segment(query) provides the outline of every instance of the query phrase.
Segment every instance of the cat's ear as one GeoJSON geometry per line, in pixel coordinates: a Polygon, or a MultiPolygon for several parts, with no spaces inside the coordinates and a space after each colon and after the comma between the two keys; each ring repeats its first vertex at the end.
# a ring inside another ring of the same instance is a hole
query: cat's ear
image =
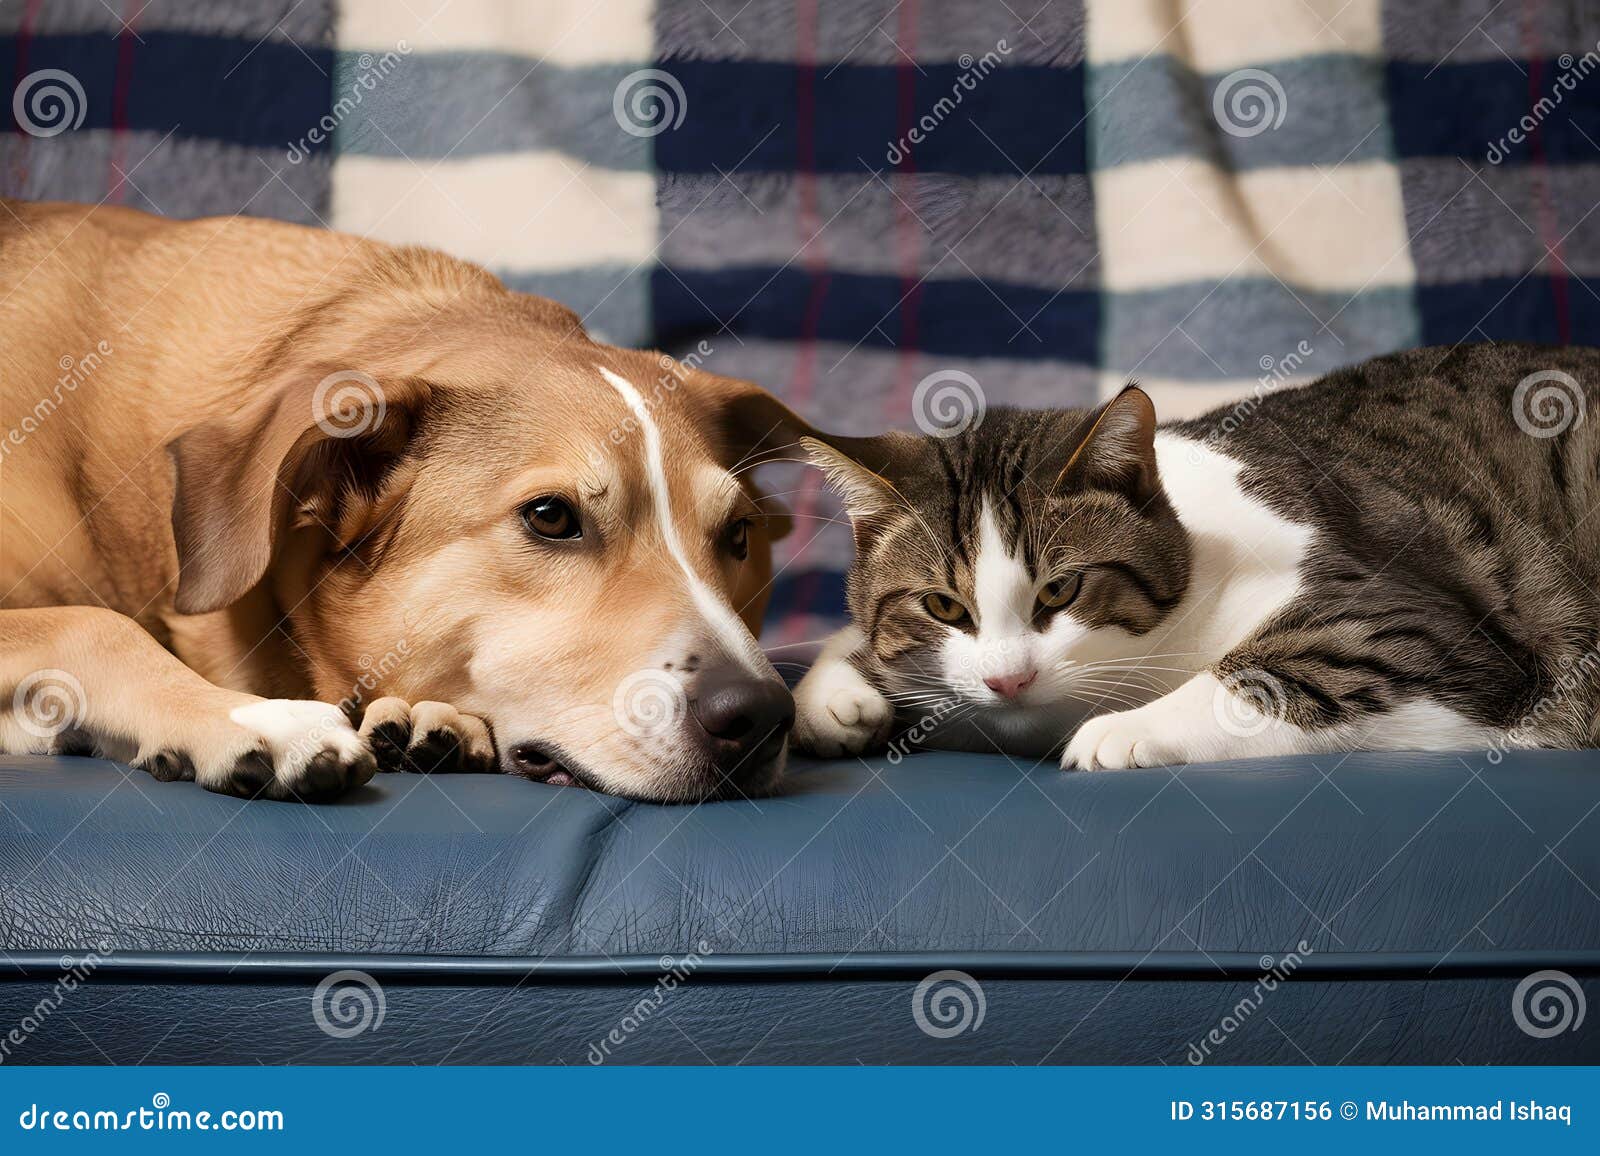
{"type": "Polygon", "coordinates": [[[1141,499],[1153,495],[1159,487],[1154,441],[1156,418],[1154,405],[1149,396],[1135,384],[1129,384],[1115,397],[1090,414],[1088,421],[1079,427],[1075,444],[1057,478],[1057,486],[1114,486],[1127,489],[1141,499]]]}
{"type": "Polygon", "coordinates": [[[894,483],[898,461],[906,451],[904,442],[916,440],[904,434],[890,433],[878,437],[860,438],[830,437],[825,441],[815,437],[802,437],[801,444],[813,465],[823,472],[829,485],[842,499],[847,513],[854,520],[868,519],[905,506],[905,501],[894,483]]]}

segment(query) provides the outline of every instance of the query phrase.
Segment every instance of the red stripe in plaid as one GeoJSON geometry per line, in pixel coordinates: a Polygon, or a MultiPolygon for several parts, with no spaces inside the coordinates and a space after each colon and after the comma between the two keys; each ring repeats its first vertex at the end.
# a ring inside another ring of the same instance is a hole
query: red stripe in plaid
{"type": "MultiPolygon", "coordinates": [[[[915,383],[917,363],[921,242],[916,221],[906,199],[915,196],[915,161],[908,151],[897,171],[888,178],[901,187],[902,195],[895,202],[897,255],[901,271],[900,338],[898,350],[897,385],[890,413],[886,414],[886,424],[897,424],[910,409],[915,383]]],[[[917,0],[903,0],[898,16],[901,59],[897,67],[898,92],[897,129],[900,139],[905,139],[916,117],[916,69],[915,61],[918,12],[917,0]]]]}
{"type": "MultiPolygon", "coordinates": [[[[1570,343],[1572,330],[1567,269],[1563,256],[1560,226],[1552,195],[1549,165],[1541,127],[1536,125],[1529,139],[1531,166],[1535,179],[1535,202],[1540,238],[1552,254],[1547,266],[1556,317],[1557,333],[1562,344],[1570,343]]],[[[1542,0],[1526,0],[1522,10],[1521,32],[1524,51],[1528,59],[1529,106],[1533,107],[1547,90],[1544,81],[1544,64],[1538,41],[1538,10],[1542,0]]]]}
{"type": "Polygon", "coordinates": [[[112,138],[109,153],[109,163],[107,200],[119,203],[124,202],[126,181],[124,177],[128,167],[126,156],[126,135],[129,123],[128,108],[136,37],[132,27],[144,5],[139,0],[124,0],[124,26],[118,36],[116,69],[114,78],[112,114],[112,138]]]}
{"type": "MultiPolygon", "coordinates": [[[[28,74],[28,55],[32,31],[36,24],[43,0],[27,0],[16,34],[16,76],[19,82],[28,74]]],[[[19,131],[12,153],[12,165],[8,178],[8,188],[20,191],[26,188],[28,169],[27,161],[30,147],[28,134],[19,131]]]]}
{"type": "MultiPolygon", "coordinates": [[[[828,285],[827,266],[820,235],[822,223],[817,207],[816,168],[816,0],[802,0],[796,5],[797,103],[797,170],[799,242],[805,247],[801,263],[812,279],[795,354],[793,377],[787,399],[798,412],[806,414],[815,383],[821,310],[828,285]]],[[[796,528],[794,552],[787,564],[800,570],[791,605],[780,608],[785,614],[776,639],[780,645],[800,642],[809,608],[815,600],[820,583],[816,571],[806,570],[811,552],[808,546],[820,531],[819,514],[820,481],[815,471],[806,471],[793,501],[796,528]]]]}

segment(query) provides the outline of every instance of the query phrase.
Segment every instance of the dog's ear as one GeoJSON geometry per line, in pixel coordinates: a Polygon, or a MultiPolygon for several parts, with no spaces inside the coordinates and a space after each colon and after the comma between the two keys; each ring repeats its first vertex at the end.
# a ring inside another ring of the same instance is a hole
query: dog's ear
{"type": "Polygon", "coordinates": [[[788,460],[803,460],[802,438],[822,435],[769,392],[749,382],[721,376],[673,363],[682,373],[688,405],[699,427],[712,442],[717,459],[734,472],[765,514],[767,539],[777,541],[792,532],[793,520],[786,505],[760,492],[753,480],[754,468],[764,463],[788,460]]]}
{"type": "Polygon", "coordinates": [[[851,517],[862,520],[905,503],[894,482],[917,451],[918,438],[894,432],[872,437],[846,437],[829,434],[810,425],[768,392],[748,382],[697,372],[692,379],[691,402],[699,412],[702,426],[718,438],[724,461],[743,475],[746,466],[780,460],[808,462],[824,472],[831,486],[843,497],[851,517]]]}
{"type": "Polygon", "coordinates": [[[235,603],[262,579],[291,526],[318,522],[334,531],[358,499],[376,499],[384,479],[400,458],[428,389],[417,383],[382,383],[361,372],[299,363],[254,388],[254,399],[239,410],[187,430],[168,446],[177,473],[172,519],[180,569],[174,608],[185,614],[205,613],[235,603]]]}
{"type": "Polygon", "coordinates": [[[717,456],[727,467],[743,474],[746,467],[772,461],[796,458],[800,452],[799,440],[805,436],[820,436],[812,427],[769,392],[749,382],[686,368],[682,376],[689,407],[700,429],[711,438],[717,456]]]}

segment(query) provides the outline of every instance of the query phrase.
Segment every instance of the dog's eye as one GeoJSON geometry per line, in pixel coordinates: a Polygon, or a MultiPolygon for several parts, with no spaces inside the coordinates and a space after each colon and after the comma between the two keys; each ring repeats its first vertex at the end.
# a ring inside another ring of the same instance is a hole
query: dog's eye
{"type": "Polygon", "coordinates": [[[942,622],[954,625],[965,621],[968,617],[968,611],[961,603],[940,593],[930,592],[923,596],[923,605],[934,618],[942,622]]]}
{"type": "Polygon", "coordinates": [[[523,506],[521,512],[523,522],[530,532],[542,538],[558,540],[580,538],[581,534],[581,525],[575,512],[565,500],[551,495],[544,495],[534,499],[523,506]]]}
{"type": "Polygon", "coordinates": [[[749,534],[750,518],[741,518],[734,522],[728,532],[728,549],[735,559],[742,561],[747,559],[749,551],[749,534]]]}
{"type": "Polygon", "coordinates": [[[1047,609],[1056,609],[1064,606],[1071,602],[1078,591],[1081,581],[1081,575],[1073,573],[1042,586],[1037,596],[1038,605],[1047,609]]]}

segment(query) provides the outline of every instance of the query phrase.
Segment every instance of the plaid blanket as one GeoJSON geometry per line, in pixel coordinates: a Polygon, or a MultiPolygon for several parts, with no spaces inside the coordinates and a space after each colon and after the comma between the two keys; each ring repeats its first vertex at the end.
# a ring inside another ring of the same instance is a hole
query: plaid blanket
{"type": "MultiPolygon", "coordinates": [[[[564,299],[612,342],[656,345],[768,385],[818,423],[843,431],[959,421],[978,404],[1086,404],[1136,374],[1168,417],[1404,346],[1509,338],[1600,343],[1600,215],[1600,12],[1578,0],[865,0],[825,5],[813,0],[346,0],[2,0],[0,70],[12,131],[0,138],[0,187],[8,196],[121,202],[176,216],[246,212],[437,246],[489,265],[515,287],[564,299]]],[[[849,542],[812,474],[793,468],[774,481],[802,518],[782,554],[769,642],[780,647],[817,638],[838,614],[849,542]]]]}

